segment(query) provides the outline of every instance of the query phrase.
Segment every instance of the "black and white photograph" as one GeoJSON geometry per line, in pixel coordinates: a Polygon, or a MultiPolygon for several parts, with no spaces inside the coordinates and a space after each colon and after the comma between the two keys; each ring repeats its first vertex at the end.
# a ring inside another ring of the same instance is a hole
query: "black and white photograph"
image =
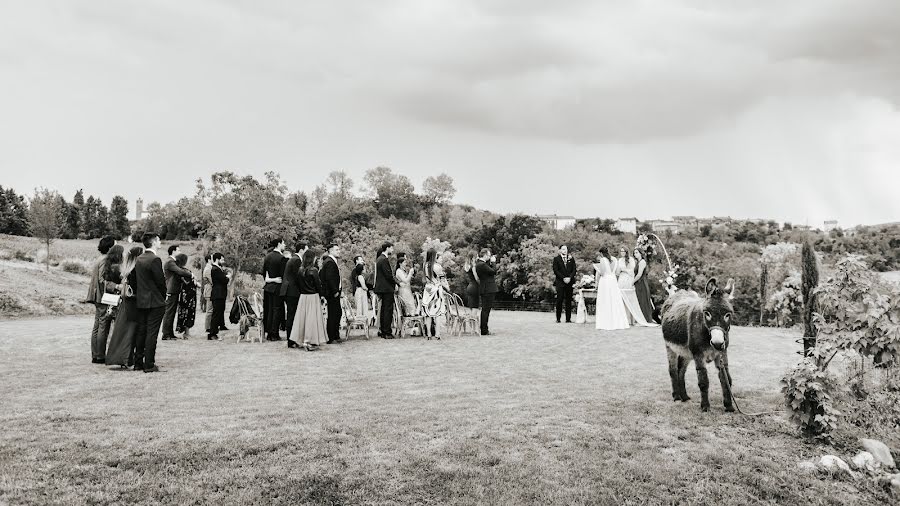
{"type": "Polygon", "coordinates": [[[575,0],[560,2],[525,0],[7,0],[0,10],[0,505],[900,505],[900,4],[895,0],[575,0]]]}

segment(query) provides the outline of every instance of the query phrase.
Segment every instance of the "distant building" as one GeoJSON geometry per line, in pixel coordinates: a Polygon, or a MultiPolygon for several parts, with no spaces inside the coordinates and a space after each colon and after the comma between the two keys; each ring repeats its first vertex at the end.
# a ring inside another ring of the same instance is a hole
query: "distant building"
{"type": "Polygon", "coordinates": [[[144,208],[143,206],[144,202],[141,197],[136,200],[135,217],[135,221],[139,221],[143,219],[144,208]]]}
{"type": "Polygon", "coordinates": [[[637,218],[620,218],[616,220],[615,227],[618,231],[624,233],[637,234],[637,226],[638,222],[637,218]]]}
{"type": "Polygon", "coordinates": [[[660,220],[651,220],[647,222],[650,226],[653,232],[658,233],[662,233],[668,231],[675,233],[679,233],[683,230],[683,225],[674,221],[660,220]]]}
{"type": "Polygon", "coordinates": [[[826,220],[828,221],[824,221],[824,229],[823,227],[824,232],[829,233],[834,230],[836,229],[840,229],[839,225],[837,220],[826,220]]]}
{"type": "Polygon", "coordinates": [[[537,218],[543,221],[549,226],[555,230],[575,229],[576,219],[574,216],[560,216],[553,214],[555,215],[537,215],[537,218]]]}

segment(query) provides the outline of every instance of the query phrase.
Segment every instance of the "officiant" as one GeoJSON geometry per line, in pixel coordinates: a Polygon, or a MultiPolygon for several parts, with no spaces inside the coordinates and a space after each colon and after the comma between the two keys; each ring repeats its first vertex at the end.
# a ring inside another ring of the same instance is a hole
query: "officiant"
{"type": "Polygon", "coordinates": [[[553,270],[555,277],[554,285],[557,291],[556,312],[556,321],[560,324],[562,314],[563,306],[565,306],[566,323],[571,323],[573,288],[576,276],[576,263],[573,257],[569,255],[567,245],[562,244],[559,248],[559,255],[555,256],[553,262],[553,270]]]}

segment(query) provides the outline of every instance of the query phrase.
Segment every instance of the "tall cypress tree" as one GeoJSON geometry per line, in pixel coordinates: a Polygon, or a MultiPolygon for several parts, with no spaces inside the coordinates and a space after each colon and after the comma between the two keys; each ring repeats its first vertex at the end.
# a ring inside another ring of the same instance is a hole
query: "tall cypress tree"
{"type": "Polygon", "coordinates": [[[110,233],[120,239],[124,238],[130,234],[130,227],[128,217],[128,202],[124,197],[117,195],[113,197],[110,207],[109,227],[110,233]]]}
{"type": "Polygon", "coordinates": [[[816,296],[814,292],[819,282],[819,270],[815,252],[812,245],[807,238],[802,247],[801,254],[802,273],[801,274],[801,293],[803,301],[803,323],[804,331],[803,338],[804,356],[807,356],[815,345],[816,341],[817,331],[813,319],[813,314],[816,310],[816,296]]]}

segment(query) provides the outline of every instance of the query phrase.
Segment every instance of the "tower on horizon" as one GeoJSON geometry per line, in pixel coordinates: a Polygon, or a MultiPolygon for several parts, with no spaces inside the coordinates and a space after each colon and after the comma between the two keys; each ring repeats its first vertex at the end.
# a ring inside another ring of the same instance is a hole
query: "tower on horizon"
{"type": "Polygon", "coordinates": [[[142,219],[143,217],[143,202],[142,198],[137,198],[136,203],[135,216],[135,220],[138,221],[142,219]]]}

